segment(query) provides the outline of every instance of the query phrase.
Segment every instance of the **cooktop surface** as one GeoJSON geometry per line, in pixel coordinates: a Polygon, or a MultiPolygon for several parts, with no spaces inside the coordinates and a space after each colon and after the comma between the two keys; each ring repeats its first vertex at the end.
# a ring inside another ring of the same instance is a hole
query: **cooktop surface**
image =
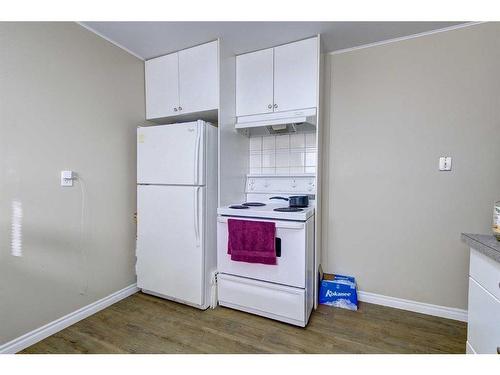
{"type": "MultiPolygon", "coordinates": [[[[286,203],[269,203],[258,205],[254,205],[236,204],[218,208],[218,215],[229,216],[276,219],[300,221],[304,221],[314,215],[315,210],[313,204],[305,208],[299,208],[289,207],[286,203]]],[[[259,202],[247,202],[250,203],[261,203],[259,202]]]]}

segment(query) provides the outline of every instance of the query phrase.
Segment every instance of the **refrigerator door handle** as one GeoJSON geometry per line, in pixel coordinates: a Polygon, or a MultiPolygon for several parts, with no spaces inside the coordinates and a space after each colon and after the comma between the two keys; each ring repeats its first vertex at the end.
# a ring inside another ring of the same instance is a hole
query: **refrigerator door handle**
{"type": "Polygon", "coordinates": [[[194,171],[194,177],[195,185],[199,185],[199,166],[200,140],[201,136],[200,127],[200,123],[198,122],[196,126],[196,141],[195,150],[194,171]]]}
{"type": "Polygon", "coordinates": [[[199,214],[199,195],[200,187],[196,187],[195,189],[194,206],[195,213],[194,214],[194,225],[196,240],[196,246],[200,248],[200,235],[199,214]]]}

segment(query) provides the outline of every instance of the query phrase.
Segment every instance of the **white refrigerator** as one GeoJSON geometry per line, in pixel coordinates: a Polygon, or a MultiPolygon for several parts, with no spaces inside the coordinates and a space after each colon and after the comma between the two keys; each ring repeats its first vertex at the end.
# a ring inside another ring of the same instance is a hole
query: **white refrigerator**
{"type": "Polygon", "coordinates": [[[216,267],[216,229],[217,189],[217,128],[211,124],[203,121],[156,126],[142,127],[137,129],[137,224],[136,270],[138,287],[147,293],[204,309],[210,306],[212,293],[216,287],[211,283],[216,267]]]}

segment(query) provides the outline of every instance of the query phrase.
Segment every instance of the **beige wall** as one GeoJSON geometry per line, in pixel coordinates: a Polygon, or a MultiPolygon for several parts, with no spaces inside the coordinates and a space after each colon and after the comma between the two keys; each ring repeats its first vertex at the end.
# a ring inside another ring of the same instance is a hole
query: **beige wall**
{"type": "Polygon", "coordinates": [[[143,62],[74,23],[0,23],[0,345],[40,326],[134,283],[136,279],[134,270],[135,228],[133,217],[135,205],[135,126],[144,119],[144,93],[143,62]],[[22,256],[13,256],[10,240],[11,220],[11,203],[14,199],[20,201],[23,209],[22,228],[22,256]],[[59,174],[62,169],[73,169],[83,178],[86,189],[82,253],[80,245],[81,202],[82,196],[78,181],[73,188],[60,188],[59,174]],[[80,295],[88,281],[86,294],[80,295]]]}
{"type": "Polygon", "coordinates": [[[460,240],[460,232],[490,233],[493,202],[500,198],[500,23],[489,23],[329,56],[326,73],[329,108],[326,112],[324,178],[323,268],[331,272],[350,274],[357,277],[360,290],[450,307],[467,308],[468,249],[460,240]],[[453,172],[438,172],[438,157],[444,155],[453,156],[453,172]]]}

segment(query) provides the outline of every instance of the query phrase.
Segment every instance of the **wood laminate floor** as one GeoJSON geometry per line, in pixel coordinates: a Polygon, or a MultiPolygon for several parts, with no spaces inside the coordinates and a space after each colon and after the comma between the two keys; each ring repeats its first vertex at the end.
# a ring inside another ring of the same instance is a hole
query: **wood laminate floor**
{"type": "Polygon", "coordinates": [[[356,312],[323,306],[313,312],[309,324],[305,329],[253,315],[222,307],[204,311],[144,294],[137,293],[25,349],[22,353],[465,353],[466,323],[365,303],[360,303],[360,309],[356,312]]]}

